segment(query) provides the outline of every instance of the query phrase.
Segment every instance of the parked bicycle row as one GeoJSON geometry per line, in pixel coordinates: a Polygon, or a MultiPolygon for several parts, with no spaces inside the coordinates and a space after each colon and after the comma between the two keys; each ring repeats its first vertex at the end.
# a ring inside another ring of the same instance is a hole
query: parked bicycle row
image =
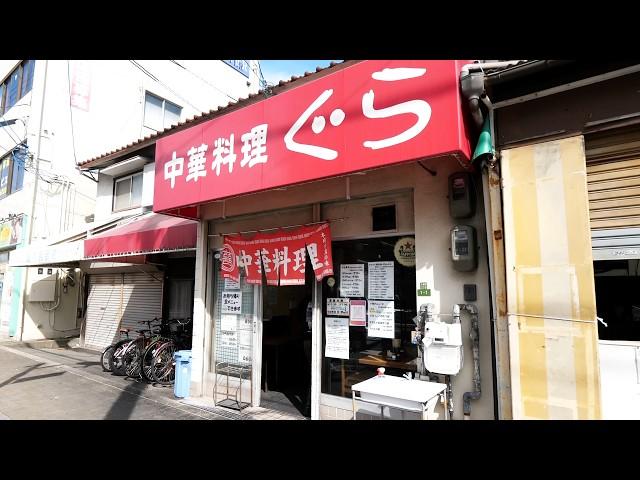
{"type": "Polygon", "coordinates": [[[191,349],[191,335],[192,331],[191,318],[179,318],[171,319],[155,318],[151,320],[142,320],[137,323],[146,324],[147,328],[134,331],[139,335],[133,339],[129,337],[130,329],[119,329],[120,339],[105,349],[101,356],[101,363],[103,370],[121,376],[125,376],[150,382],[155,384],[166,385],[172,384],[175,379],[175,366],[174,353],[179,350],[191,349]]]}

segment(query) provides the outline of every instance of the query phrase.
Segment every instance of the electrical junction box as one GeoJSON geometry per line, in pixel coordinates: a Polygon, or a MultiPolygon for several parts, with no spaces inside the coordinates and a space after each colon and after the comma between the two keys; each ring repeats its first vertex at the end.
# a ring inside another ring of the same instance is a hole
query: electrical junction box
{"type": "Polygon", "coordinates": [[[58,278],[58,273],[57,269],[52,270],[52,274],[43,273],[48,270],[42,270],[42,273],[36,273],[36,269],[30,271],[28,287],[28,302],[50,302],[55,301],[56,289],[56,285],[58,278]]]}
{"type": "Polygon", "coordinates": [[[467,218],[475,215],[475,191],[473,187],[471,176],[469,172],[459,172],[449,175],[449,200],[450,214],[452,218],[467,218]]]}
{"type": "Polygon", "coordinates": [[[456,225],[451,230],[451,256],[454,268],[458,271],[466,272],[476,270],[478,261],[477,254],[477,237],[475,228],[467,225],[456,225]]]}
{"type": "Polygon", "coordinates": [[[460,323],[426,322],[423,341],[424,351],[424,366],[430,372],[439,374],[456,375],[461,370],[463,363],[462,338],[462,329],[460,323]]]}

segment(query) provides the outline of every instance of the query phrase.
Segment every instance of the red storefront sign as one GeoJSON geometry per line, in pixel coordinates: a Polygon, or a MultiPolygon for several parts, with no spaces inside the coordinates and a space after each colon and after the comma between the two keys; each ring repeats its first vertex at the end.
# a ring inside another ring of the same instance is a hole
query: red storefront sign
{"type": "Polygon", "coordinates": [[[240,269],[244,271],[247,283],[261,284],[263,270],[268,285],[305,285],[306,252],[308,252],[315,275],[317,281],[327,276],[333,275],[333,269],[330,228],[328,222],[318,225],[303,227],[291,232],[280,232],[268,234],[258,234],[250,239],[237,236],[225,236],[221,257],[223,278],[228,278],[238,282],[240,277],[240,269]]]}
{"type": "Polygon", "coordinates": [[[161,139],[156,142],[154,211],[166,211],[225,198],[427,157],[454,154],[469,159],[470,149],[462,114],[458,78],[463,61],[391,61],[362,61],[300,86],[161,139]]]}

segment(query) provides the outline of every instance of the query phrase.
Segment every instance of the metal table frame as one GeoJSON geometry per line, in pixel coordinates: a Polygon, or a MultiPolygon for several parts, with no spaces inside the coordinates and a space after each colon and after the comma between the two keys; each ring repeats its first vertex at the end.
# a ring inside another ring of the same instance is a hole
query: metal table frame
{"type": "Polygon", "coordinates": [[[401,411],[402,419],[404,421],[404,412],[407,411],[413,412],[421,414],[422,420],[427,420],[426,416],[427,406],[437,397],[441,398],[445,406],[444,410],[445,419],[448,420],[447,397],[447,392],[446,388],[441,392],[436,394],[424,402],[414,402],[421,407],[417,408],[412,408],[400,406],[392,403],[380,401],[364,400],[356,396],[357,391],[352,389],[352,402],[353,416],[352,420],[356,420],[357,408],[357,401],[377,405],[380,407],[380,413],[381,419],[384,419],[384,407],[390,408],[394,408],[401,411]]]}

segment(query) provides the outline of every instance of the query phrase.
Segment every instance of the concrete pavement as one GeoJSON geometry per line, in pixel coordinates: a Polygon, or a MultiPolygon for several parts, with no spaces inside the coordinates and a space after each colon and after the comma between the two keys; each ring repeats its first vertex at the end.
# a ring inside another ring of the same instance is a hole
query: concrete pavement
{"type": "Polygon", "coordinates": [[[35,349],[22,345],[8,342],[0,345],[0,419],[63,419],[164,420],[204,420],[225,419],[221,416],[184,404],[173,397],[173,388],[155,386],[103,372],[99,362],[100,354],[89,350],[35,349]]]}

